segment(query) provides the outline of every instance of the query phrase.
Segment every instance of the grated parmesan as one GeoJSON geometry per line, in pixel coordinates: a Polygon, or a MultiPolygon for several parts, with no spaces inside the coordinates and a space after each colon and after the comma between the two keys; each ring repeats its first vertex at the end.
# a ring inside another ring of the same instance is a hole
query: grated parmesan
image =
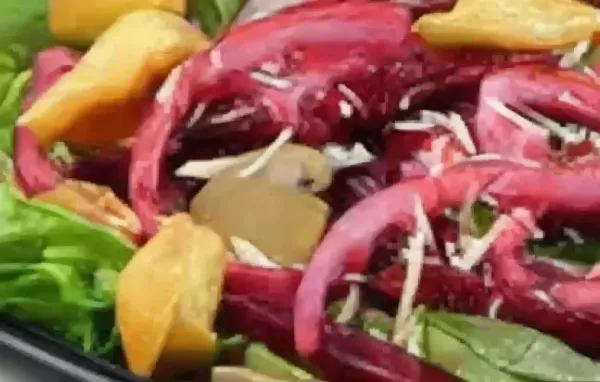
{"type": "Polygon", "coordinates": [[[406,271],[406,275],[396,316],[394,327],[393,342],[397,344],[403,343],[406,334],[407,324],[411,314],[422,271],[425,249],[425,235],[421,232],[417,232],[414,237],[408,237],[408,248],[402,250],[403,257],[407,264],[406,271]]]}
{"type": "Polygon", "coordinates": [[[234,250],[234,255],[239,262],[243,264],[248,265],[265,268],[277,269],[282,267],[269,259],[266,255],[251,243],[239,237],[231,236],[230,240],[234,250]]]}
{"type": "Polygon", "coordinates": [[[239,157],[223,157],[209,160],[197,160],[189,161],[185,163],[175,171],[175,175],[179,177],[183,177],[201,179],[209,179],[224,170],[239,162],[239,157]]]}
{"type": "Polygon", "coordinates": [[[294,132],[292,128],[289,127],[283,130],[282,130],[278,137],[265,149],[257,159],[244,170],[240,171],[239,176],[243,178],[251,176],[255,174],[264,168],[267,164],[270,159],[293,137],[294,132]]]}
{"type": "Polygon", "coordinates": [[[340,312],[335,319],[336,322],[341,323],[348,323],[355,316],[359,309],[360,305],[360,288],[355,284],[351,284],[348,296],[340,312]]]}

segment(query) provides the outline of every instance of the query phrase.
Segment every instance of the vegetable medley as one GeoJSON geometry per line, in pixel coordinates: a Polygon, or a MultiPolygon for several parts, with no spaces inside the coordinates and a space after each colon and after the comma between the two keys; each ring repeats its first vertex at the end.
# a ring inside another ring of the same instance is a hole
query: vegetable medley
{"type": "Polygon", "coordinates": [[[134,375],[161,380],[385,382],[589,382],[600,381],[600,52],[600,3],[592,0],[293,0],[128,0],[25,0],[0,2],[0,310],[42,329],[87,353],[127,367],[134,375]]]}

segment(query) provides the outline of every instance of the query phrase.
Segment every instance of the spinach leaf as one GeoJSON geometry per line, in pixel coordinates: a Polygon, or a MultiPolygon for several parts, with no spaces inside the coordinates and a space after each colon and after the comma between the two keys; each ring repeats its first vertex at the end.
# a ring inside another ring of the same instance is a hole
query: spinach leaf
{"type": "Polygon", "coordinates": [[[587,241],[581,244],[571,243],[550,244],[535,242],[531,242],[529,246],[531,253],[535,256],[545,257],[555,259],[574,262],[583,264],[592,265],[600,262],[600,242],[594,241],[587,241]]]}
{"type": "Polygon", "coordinates": [[[107,342],[114,344],[114,324],[112,310],[118,273],[133,255],[134,247],[108,230],[58,208],[33,201],[26,201],[19,198],[7,184],[0,184],[0,278],[0,309],[10,314],[55,333],[89,352],[98,352],[106,349],[107,342]],[[102,328],[97,324],[100,319],[104,322],[102,328]]]}
{"type": "Polygon", "coordinates": [[[249,369],[273,378],[289,381],[314,380],[314,376],[294,365],[270,351],[265,345],[257,343],[252,343],[247,349],[245,353],[244,366],[249,369]]]}
{"type": "Polygon", "coordinates": [[[216,37],[224,31],[232,23],[239,12],[245,4],[245,0],[190,0],[189,4],[191,18],[198,22],[205,33],[212,38],[216,37]]]}
{"type": "Polygon", "coordinates": [[[600,365],[574,351],[560,341],[529,328],[483,317],[461,315],[442,312],[427,312],[422,317],[425,324],[423,337],[427,340],[423,350],[425,358],[468,381],[477,381],[492,380],[496,381],[587,382],[600,381],[600,365]],[[488,372],[495,374],[491,380],[488,372]]]}
{"type": "Polygon", "coordinates": [[[431,362],[439,366],[448,372],[460,378],[470,382],[523,382],[527,380],[503,372],[490,363],[473,353],[468,346],[453,336],[448,334],[432,325],[427,325],[424,330],[423,343],[424,350],[422,356],[431,362]]]}
{"type": "Polygon", "coordinates": [[[17,1],[0,1],[0,150],[11,156],[14,124],[20,112],[21,103],[31,74],[29,69],[36,53],[51,44],[52,40],[46,20],[47,12],[47,1],[35,0],[21,0],[17,1]]]}

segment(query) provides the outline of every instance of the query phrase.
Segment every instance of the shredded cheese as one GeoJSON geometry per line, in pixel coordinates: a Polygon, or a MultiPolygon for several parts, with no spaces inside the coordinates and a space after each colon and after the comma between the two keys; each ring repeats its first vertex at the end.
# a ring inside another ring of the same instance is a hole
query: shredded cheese
{"type": "Polygon", "coordinates": [[[510,225],[512,221],[511,217],[507,215],[502,215],[493,225],[491,229],[480,239],[470,238],[468,241],[468,248],[465,248],[465,252],[462,257],[452,257],[450,260],[450,264],[456,268],[465,271],[469,271],[474,267],[479,264],[487,251],[498,238],[510,225]]]}
{"type": "Polygon", "coordinates": [[[346,147],[335,144],[328,144],[323,148],[322,153],[328,160],[329,163],[332,168],[337,169],[343,168],[372,161],[375,157],[361,144],[357,142],[351,149],[347,149],[346,147]]]}
{"type": "Polygon", "coordinates": [[[584,244],[585,241],[579,232],[578,232],[572,228],[566,227],[564,227],[563,230],[564,234],[569,237],[572,241],[574,243],[579,245],[584,244]]]}
{"type": "Polygon", "coordinates": [[[435,239],[431,225],[426,213],[421,197],[417,193],[415,196],[415,211],[416,227],[419,232],[423,233],[426,244],[432,248],[436,249],[435,239]]]}
{"type": "Polygon", "coordinates": [[[209,160],[199,160],[189,161],[185,163],[175,171],[175,175],[179,177],[183,177],[201,179],[208,179],[216,175],[222,171],[236,164],[240,161],[239,157],[223,157],[209,160]]]}
{"type": "Polygon", "coordinates": [[[472,162],[491,161],[495,160],[512,162],[526,167],[533,168],[540,168],[541,164],[535,161],[523,158],[518,159],[510,157],[506,157],[499,154],[490,153],[488,154],[483,154],[471,156],[464,159],[463,162],[472,162]]]}
{"type": "Polygon", "coordinates": [[[238,261],[243,264],[259,267],[276,269],[281,267],[277,264],[269,259],[266,255],[251,243],[239,237],[231,236],[230,240],[234,250],[234,254],[238,261]]]}
{"type": "Polygon", "coordinates": [[[477,153],[477,149],[465,122],[459,114],[452,112],[451,111],[449,120],[447,125],[450,129],[455,135],[464,147],[468,153],[473,155],[477,153]]]}
{"type": "Polygon", "coordinates": [[[169,101],[176,88],[176,86],[181,76],[183,70],[184,64],[180,64],[180,65],[173,69],[163,83],[161,87],[157,92],[155,96],[156,101],[160,103],[165,103],[169,101]]]}
{"type": "Polygon", "coordinates": [[[402,250],[403,257],[407,266],[405,279],[395,321],[393,338],[393,342],[397,344],[403,343],[406,335],[407,323],[411,315],[412,310],[422,271],[425,248],[425,238],[423,233],[417,232],[414,237],[409,237],[407,249],[402,250]]]}
{"type": "Polygon", "coordinates": [[[400,122],[396,122],[392,125],[394,130],[403,131],[426,131],[430,130],[436,126],[436,124],[428,122],[414,121],[402,121],[400,122]]]}
{"type": "Polygon", "coordinates": [[[364,275],[357,273],[349,273],[345,275],[344,275],[343,279],[346,281],[352,282],[355,283],[364,283],[368,280],[367,279],[364,275]]]}
{"type": "Polygon", "coordinates": [[[496,297],[490,304],[488,310],[488,317],[493,319],[497,318],[497,315],[499,310],[503,303],[504,302],[502,297],[496,297]]]}
{"type": "Polygon", "coordinates": [[[354,109],[352,105],[348,101],[344,100],[340,100],[338,104],[340,115],[344,118],[351,118],[354,113],[354,109]]]}
{"type": "Polygon", "coordinates": [[[440,112],[428,110],[421,110],[420,113],[421,117],[421,121],[427,123],[432,123],[437,125],[441,125],[445,126],[449,124],[449,119],[447,116],[440,112]]]}
{"type": "Polygon", "coordinates": [[[356,93],[351,89],[347,86],[343,84],[338,84],[337,87],[338,91],[357,109],[363,113],[365,108],[364,103],[356,93]]]}
{"type": "Polygon", "coordinates": [[[358,311],[360,304],[360,288],[355,284],[351,284],[348,296],[340,312],[336,318],[335,321],[339,323],[347,323],[352,320],[352,319],[358,311]]]}
{"type": "Polygon", "coordinates": [[[239,172],[239,176],[243,178],[251,176],[255,174],[264,168],[267,164],[270,159],[293,137],[294,132],[292,128],[288,127],[282,131],[273,143],[267,147],[256,160],[245,169],[239,172]]]}
{"type": "Polygon", "coordinates": [[[225,113],[211,117],[209,121],[210,124],[221,124],[230,123],[247,116],[253,114],[257,109],[253,107],[241,107],[239,108],[233,109],[225,113]]]}
{"type": "Polygon", "coordinates": [[[547,292],[540,290],[537,289],[532,291],[533,295],[541,301],[545,303],[549,306],[553,308],[555,308],[555,304],[553,300],[550,295],[547,292]]]}
{"type": "Polygon", "coordinates": [[[506,105],[496,98],[489,98],[489,97],[484,100],[496,113],[512,122],[516,125],[524,130],[528,130],[539,133],[545,137],[549,137],[549,132],[545,129],[536,124],[510,109],[506,105]]]}
{"type": "Polygon", "coordinates": [[[576,44],[573,49],[565,53],[561,58],[559,62],[559,67],[564,68],[571,68],[580,62],[582,58],[589,49],[591,44],[592,43],[588,40],[582,41],[576,44]]]}
{"type": "Polygon", "coordinates": [[[263,85],[271,87],[280,90],[285,90],[291,88],[293,85],[291,81],[281,78],[276,77],[264,72],[260,71],[255,71],[250,74],[251,78],[263,85]]]}

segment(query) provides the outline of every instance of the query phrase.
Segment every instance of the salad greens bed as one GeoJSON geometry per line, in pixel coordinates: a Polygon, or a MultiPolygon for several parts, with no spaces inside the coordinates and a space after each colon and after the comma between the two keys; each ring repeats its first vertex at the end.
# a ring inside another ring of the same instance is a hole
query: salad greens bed
{"type": "MultiPolygon", "coordinates": [[[[114,324],[114,305],[116,283],[119,273],[135,253],[135,247],[109,230],[60,208],[21,198],[10,183],[13,130],[30,77],[33,58],[38,51],[53,44],[47,25],[47,2],[39,0],[0,1],[0,181],[0,261],[0,309],[29,323],[33,323],[91,354],[110,357],[119,346],[119,336],[114,324]]],[[[577,353],[556,339],[525,327],[488,318],[422,310],[415,316],[416,322],[406,346],[410,352],[468,381],[513,382],[565,382],[569,381],[590,382],[600,381],[600,365],[577,353]]],[[[248,343],[242,336],[220,339],[219,358],[243,348],[244,366],[269,376],[286,380],[306,380],[315,378],[310,374],[272,353],[262,344],[248,343]]],[[[209,36],[217,36],[228,26],[244,4],[244,0],[197,0],[191,2],[191,13],[209,36]]],[[[533,252],[540,256],[591,264],[600,261],[600,243],[573,246],[567,245],[559,247],[537,243],[532,245],[533,252]]],[[[380,339],[391,340],[394,321],[387,316],[360,314],[347,323],[380,339]]],[[[483,234],[494,219],[484,210],[479,210],[474,215],[483,234]]],[[[341,309],[341,302],[329,312],[333,318],[341,309]]]]}
{"type": "MultiPolygon", "coordinates": [[[[114,324],[114,294],[118,274],[128,262],[136,249],[131,243],[118,237],[100,225],[96,225],[68,211],[39,202],[23,201],[7,182],[0,186],[0,309],[24,320],[39,325],[87,352],[103,355],[111,354],[118,345],[118,337],[114,324]]],[[[37,52],[54,44],[47,22],[48,2],[40,0],[0,1],[0,181],[7,181],[12,170],[13,134],[16,120],[31,77],[31,66],[37,52]]],[[[208,35],[215,36],[227,26],[243,5],[243,0],[193,1],[190,10],[208,35]]]]}

